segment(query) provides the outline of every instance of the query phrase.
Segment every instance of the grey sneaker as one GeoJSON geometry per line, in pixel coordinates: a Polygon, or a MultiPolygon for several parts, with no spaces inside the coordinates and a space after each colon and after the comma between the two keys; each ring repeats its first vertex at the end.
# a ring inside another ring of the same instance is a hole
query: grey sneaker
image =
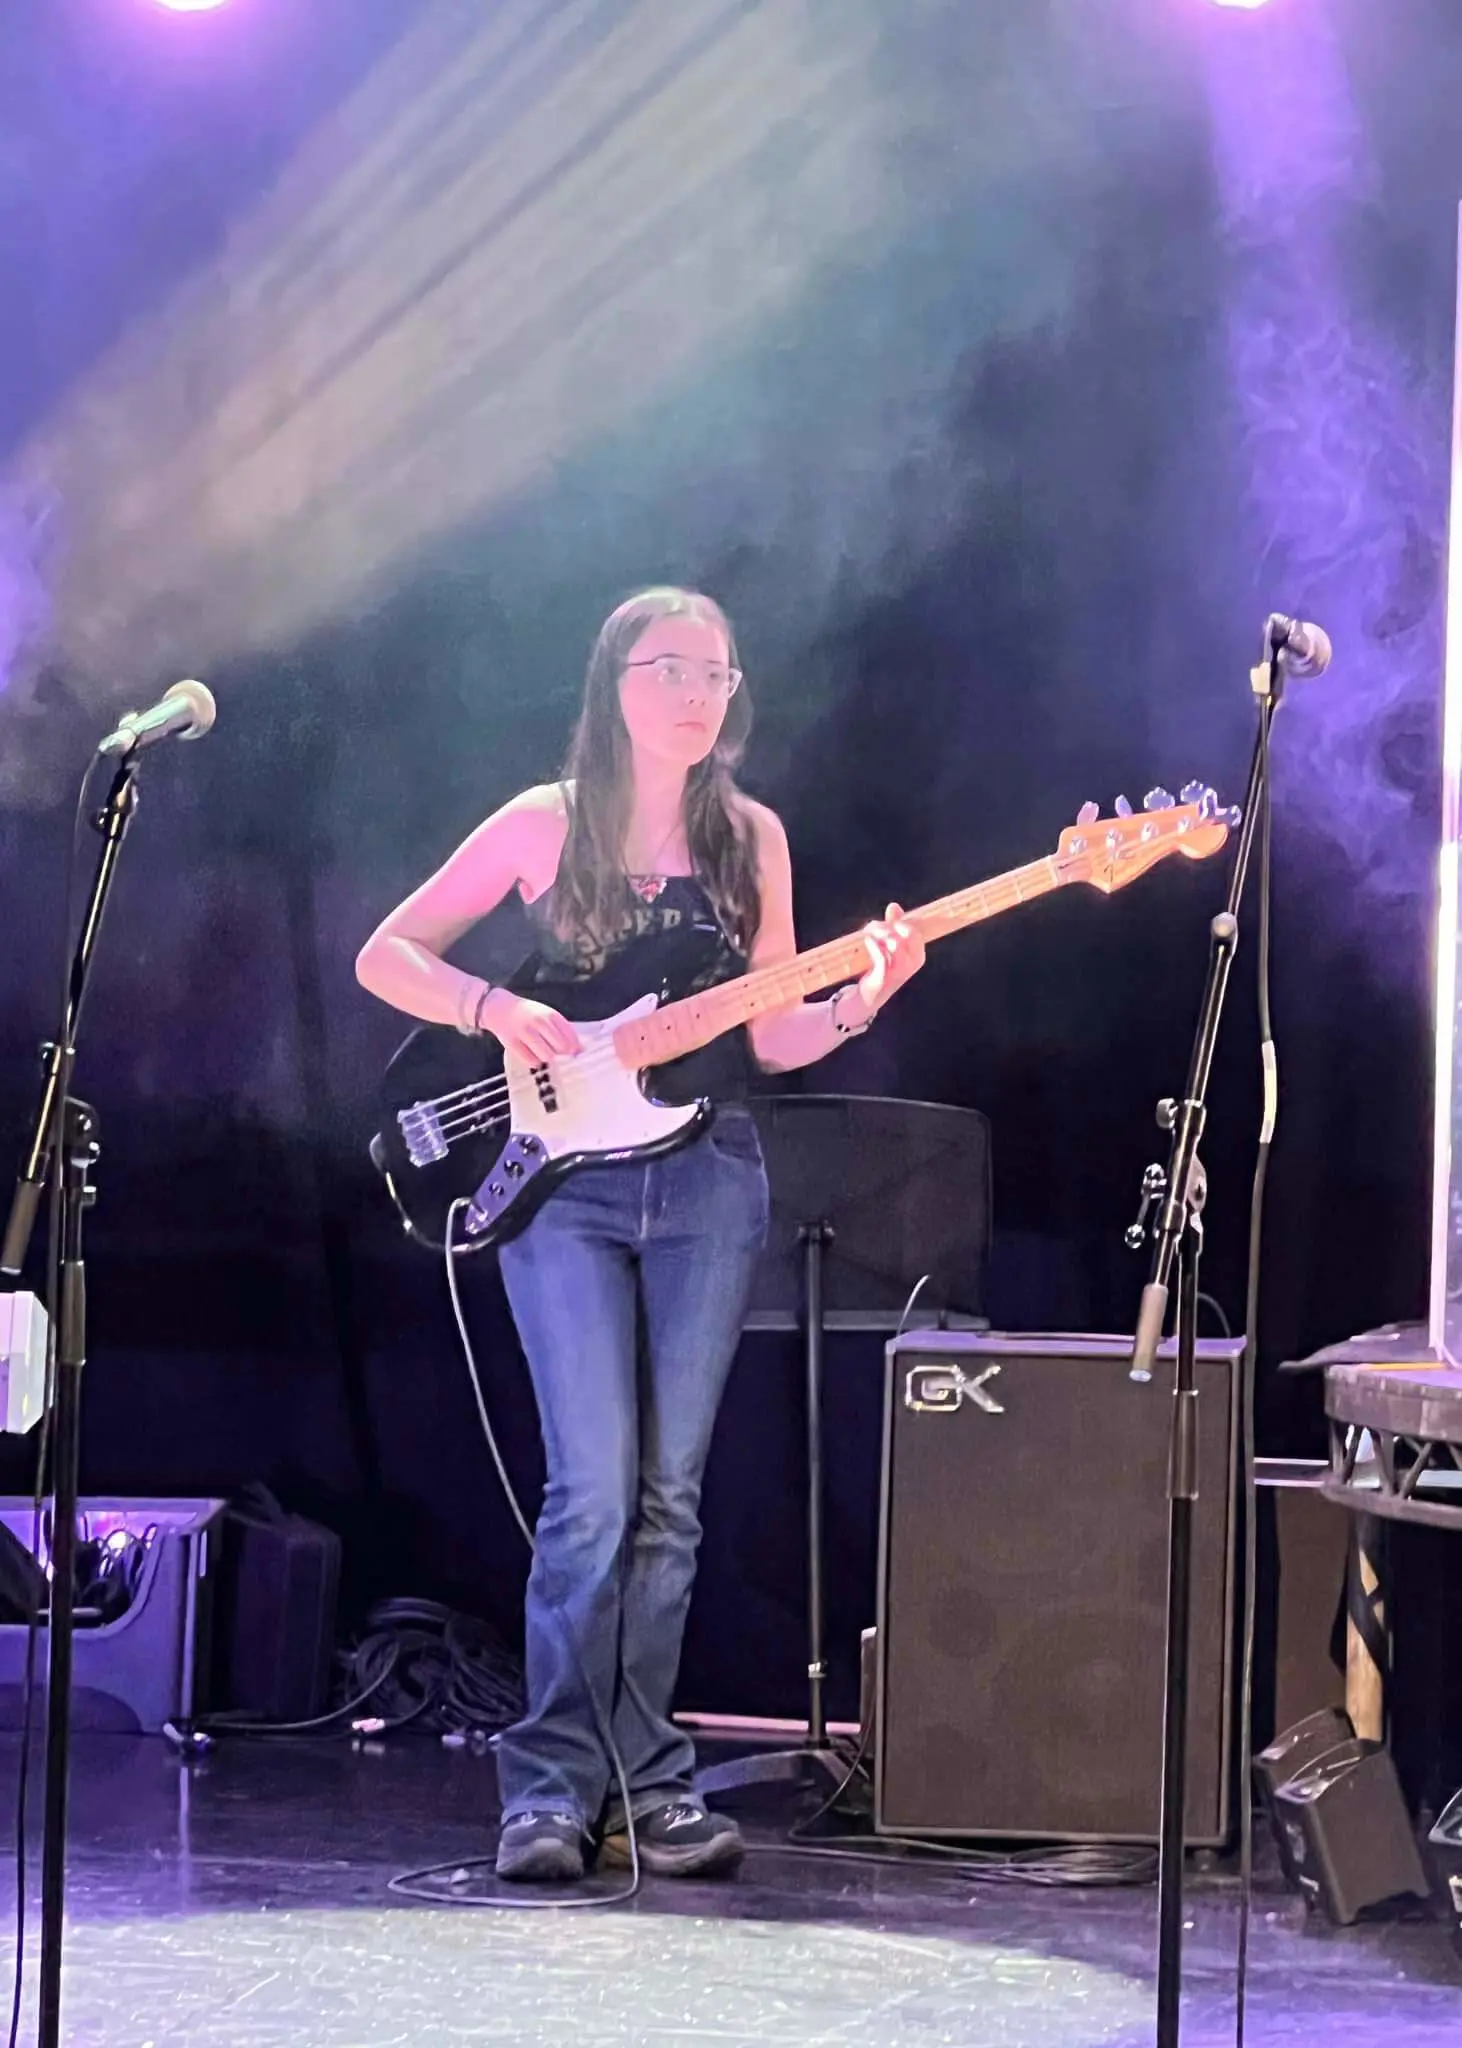
{"type": "Polygon", "coordinates": [[[494,1865],[498,1878],[515,1882],[572,1882],[584,1876],[584,1837],[574,1817],[554,1812],[527,1811],[509,1818],[502,1828],[494,1865]]]}
{"type": "MultiPolygon", "coordinates": [[[[736,1823],[724,1816],[712,1815],[693,1801],[679,1801],[656,1808],[635,1820],[640,1862],[645,1869],[660,1875],[687,1877],[726,1873],[738,1866],[746,1850],[736,1823]]],[[[621,1826],[605,1836],[600,1853],[604,1861],[628,1867],[631,1860],[628,1831],[621,1826]]]]}

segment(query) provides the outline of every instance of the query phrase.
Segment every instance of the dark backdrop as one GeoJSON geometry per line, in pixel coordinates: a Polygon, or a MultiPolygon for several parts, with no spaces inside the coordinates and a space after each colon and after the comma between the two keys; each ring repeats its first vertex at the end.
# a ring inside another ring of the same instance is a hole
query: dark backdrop
{"type": "MultiPolygon", "coordinates": [[[[0,341],[7,692],[0,699],[0,1129],[18,1147],[58,972],[62,882],[76,775],[105,718],[197,661],[222,705],[208,746],[153,755],[100,963],[82,1078],[103,1120],[84,1453],[87,1490],[213,1492],[258,1477],[347,1533],[351,1606],[379,1590],[435,1591],[515,1625],[524,1563],[483,1454],[438,1272],[399,1245],[365,1160],[375,1077],[400,1028],[353,985],[352,955],[376,919],[503,796],[556,767],[597,620],[636,581],[681,578],[715,591],[737,621],[759,724],[746,778],[788,821],[806,942],[1046,852],[1081,801],[1199,777],[1237,794],[1251,731],[1247,670],[1269,608],[1325,618],[1340,645],[1332,676],[1293,698],[1280,734],[1275,987],[1284,1087],[1264,1285],[1262,1448],[1316,1450],[1318,1391],[1273,1369],[1326,1340],[1424,1308],[1429,1198],[1430,950],[1455,219],[1462,30],[1441,0],[1280,0],[1264,17],[1136,0],[1100,11],[920,1],[890,26],[873,7],[712,6],[643,148],[646,219],[696,163],[754,47],[789,109],[746,138],[746,156],[654,236],[617,253],[584,229],[584,291],[556,316],[583,337],[559,384],[522,402],[543,449],[500,485],[472,412],[558,345],[551,307],[475,386],[405,420],[437,468],[374,448],[333,468],[317,451],[292,512],[256,511],[240,449],[215,454],[164,518],[147,491],[250,374],[306,405],[294,356],[237,285],[194,312],[184,285],[291,235],[293,199],[247,225],[303,146],[321,190],[378,137],[392,98],[448,76],[476,28],[462,7],[256,4],[194,19],[64,0],[4,30],[0,127],[7,310],[0,341]],[[760,209],[737,271],[693,266],[749,192],[760,209]],[[634,377],[689,306],[713,326],[646,382],[634,377]],[[207,316],[223,356],[182,372],[176,336],[207,316]],[[866,191],[817,168],[837,135],[852,135],[866,191]],[[352,580],[380,506],[408,524],[352,580]],[[84,394],[104,363],[129,444],[84,394]],[[189,552],[226,515],[238,541],[189,552]],[[1269,98],[1301,62],[1313,92],[1269,98]]],[[[1013,1328],[1129,1326],[1143,1270],[1122,1247],[1161,1094],[1178,1090],[1224,871],[1168,867],[1109,902],[1074,892],[945,945],[875,1030],[804,1081],[978,1106],[992,1119],[996,1198],[991,1314],[1013,1328]]],[[[703,1706],[792,1710],[799,1700],[797,1391],[790,1345],[750,1339],[716,1450],[686,1692],[703,1706]]],[[[877,1345],[838,1347],[832,1518],[840,1699],[867,1609],[877,1466],[877,1345]]],[[[1238,1323],[1257,1091],[1251,944],[1242,954],[1214,1084],[1208,1288],[1238,1323]]],[[[537,1485],[532,1403],[492,1272],[473,1272],[471,1310],[513,1470],[537,1485]]],[[[389,255],[362,194],[291,263],[301,293],[353,231],[361,276],[389,255]]],[[[622,71],[637,10],[589,9],[575,80],[622,71]]],[[[545,96],[562,9],[518,10],[545,96]]],[[[274,487],[293,457],[266,439],[252,453],[274,487]]],[[[369,355],[362,327],[327,396],[369,355]]],[[[26,1476],[25,1446],[4,1445],[9,1483],[26,1476]]],[[[463,956],[498,962],[491,928],[463,956]]]]}

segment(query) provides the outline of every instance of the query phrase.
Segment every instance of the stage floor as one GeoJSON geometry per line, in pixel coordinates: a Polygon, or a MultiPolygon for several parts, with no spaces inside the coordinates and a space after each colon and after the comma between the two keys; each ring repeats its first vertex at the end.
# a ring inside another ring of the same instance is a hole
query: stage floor
{"type": "MultiPolygon", "coordinates": [[[[868,1868],[780,1850],[778,1797],[763,1794],[748,1829],[755,1848],[738,1880],[693,1886],[648,1878],[632,1905],[561,1914],[413,1905],[386,1892],[388,1878],[412,1867],[490,1852],[493,1778],[489,1759],[401,1736],[377,1754],[340,1745],[228,1743],[188,1771],[157,1741],[91,1737],[77,1743],[63,2037],[74,2048],[448,2048],[456,2042],[785,2048],[1136,2048],[1152,2040],[1155,1890],[1074,1892],[984,1887],[944,1872],[868,1868]]],[[[1251,2043],[1317,2044],[1341,2020],[1346,2038],[1414,2048],[1462,2039],[1462,1975],[1440,1927],[1390,1923],[1341,1933],[1306,1917],[1300,1903],[1265,1883],[1256,1905],[1249,2031],[1251,2043]]],[[[1231,1880],[1207,1876],[1191,1892],[1184,2044],[1214,2044],[1232,2039],[1231,1990],[1237,1900],[1231,1880]]],[[[5,1859],[5,1999],[13,1956],[13,1867],[5,1859]]],[[[9,1837],[16,1744],[4,1737],[0,1769],[9,1837]]]]}

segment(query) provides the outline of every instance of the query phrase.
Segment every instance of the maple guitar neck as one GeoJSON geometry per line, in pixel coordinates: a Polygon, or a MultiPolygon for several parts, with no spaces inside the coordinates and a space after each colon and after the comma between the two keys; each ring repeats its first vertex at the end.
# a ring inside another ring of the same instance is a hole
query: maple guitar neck
{"type": "MultiPolygon", "coordinates": [[[[615,1048],[623,1064],[631,1068],[656,1065],[696,1050],[738,1026],[811,995],[861,976],[870,964],[862,932],[808,950],[778,966],[760,970],[666,1005],[646,1017],[624,1022],[614,1033],[615,1048]]],[[[943,937],[1050,893],[1068,880],[1053,854],[904,914],[927,942],[943,937]]]]}

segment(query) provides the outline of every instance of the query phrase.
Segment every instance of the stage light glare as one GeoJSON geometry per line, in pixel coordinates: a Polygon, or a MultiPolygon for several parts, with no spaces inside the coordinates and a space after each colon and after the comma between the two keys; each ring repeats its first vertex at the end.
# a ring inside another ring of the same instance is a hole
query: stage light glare
{"type": "Polygon", "coordinates": [[[1246,11],[1254,11],[1267,5],[1269,0],[1213,0],[1216,5],[1233,9],[1242,9],[1246,11]]]}
{"type": "Polygon", "coordinates": [[[213,10],[224,4],[226,0],[157,0],[157,4],[171,11],[187,12],[213,10]]]}

